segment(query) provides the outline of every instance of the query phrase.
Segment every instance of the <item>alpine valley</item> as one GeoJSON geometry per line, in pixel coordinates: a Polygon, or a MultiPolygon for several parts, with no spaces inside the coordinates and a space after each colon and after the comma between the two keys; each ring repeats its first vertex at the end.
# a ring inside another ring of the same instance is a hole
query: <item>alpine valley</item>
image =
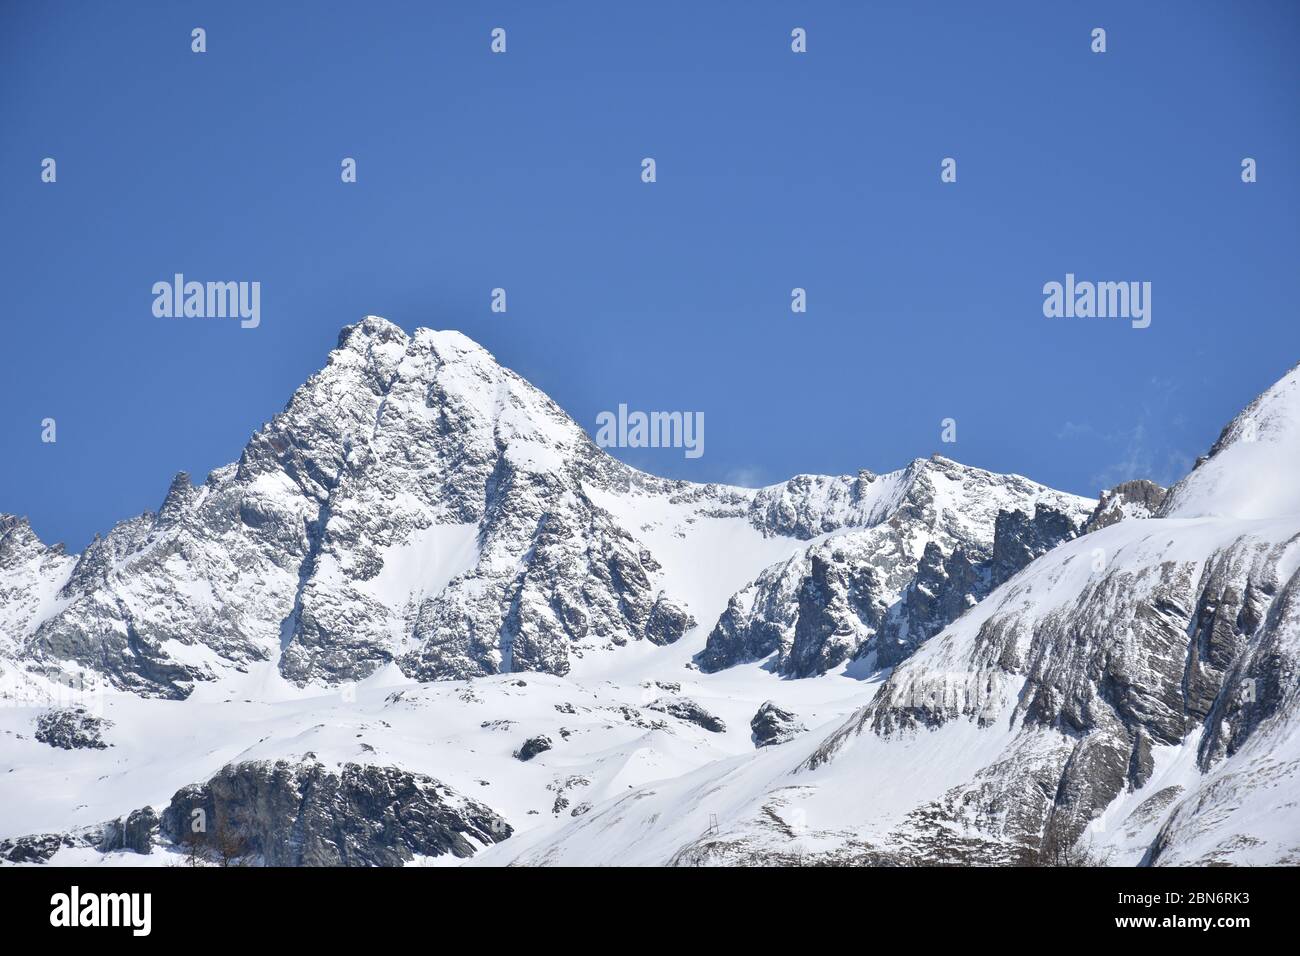
{"type": "Polygon", "coordinates": [[[327,361],[230,463],[196,484],[180,473],[157,510],[119,523],[77,555],[41,542],[23,518],[0,514],[0,861],[9,864],[525,865],[1036,864],[1300,864],[1300,369],[1294,369],[1240,413],[1188,476],[1167,490],[1137,477],[1091,500],[934,456],[889,473],[799,477],[761,489],[661,480],[608,456],[552,401],[460,333],[401,328],[370,316],[343,330],[327,361]]]}

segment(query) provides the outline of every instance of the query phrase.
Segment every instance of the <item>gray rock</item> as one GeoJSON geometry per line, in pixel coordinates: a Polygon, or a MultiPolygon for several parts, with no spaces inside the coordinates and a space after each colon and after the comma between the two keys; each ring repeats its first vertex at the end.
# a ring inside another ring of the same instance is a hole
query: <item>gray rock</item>
{"type": "Polygon", "coordinates": [[[782,708],[769,700],[762,704],[750,722],[752,737],[756,747],[761,747],[784,743],[807,730],[793,713],[782,708]]]}
{"type": "Polygon", "coordinates": [[[1089,502],[1040,487],[1017,476],[996,475],[938,457],[913,463],[898,480],[901,486],[885,511],[866,516],[877,524],[838,536],[768,570],[729,602],[695,661],[706,673],[774,655],[773,668],[786,677],[806,677],[821,674],[853,659],[868,659],[878,667],[894,666],[1031,561],[1079,533],[1089,502]]]}
{"type": "Polygon", "coordinates": [[[271,866],[401,866],[416,855],[469,857],[483,846],[506,839],[513,830],[496,812],[427,776],[393,767],[347,764],[338,773],[314,762],[261,761],[228,765],[205,784],[191,785],[177,792],[161,816],[161,833],[182,847],[192,838],[212,853],[232,848],[239,856],[271,866]],[[204,820],[206,831],[193,835],[192,820],[204,820]]]}
{"type": "Polygon", "coordinates": [[[990,590],[999,586],[1027,566],[1035,559],[1051,550],[1061,543],[1072,539],[1082,533],[1076,518],[1048,506],[1037,505],[1031,514],[1019,511],[1000,511],[996,519],[993,549],[988,568],[990,590]]]}
{"type": "MultiPolygon", "coordinates": [[[[417,330],[413,335],[373,315],[343,330],[325,366],[296,391],[284,409],[251,437],[237,462],[215,470],[198,486],[178,473],[159,509],[122,522],[75,557],[42,545],[22,519],[0,515],[0,655],[15,656],[31,670],[101,673],[114,687],[147,696],[185,698],[197,683],[274,658],[286,678],[298,684],[358,681],[390,661],[417,680],[460,679],[526,669],[565,675],[575,654],[641,641],[671,645],[697,623],[680,597],[667,592],[661,560],[638,537],[644,524],[606,511],[608,497],[694,507],[700,516],[744,519],[765,535],[807,540],[837,529],[895,525],[878,543],[912,548],[918,528],[935,533],[947,558],[971,525],[988,527],[989,540],[965,549],[972,563],[987,556],[994,516],[984,503],[1000,500],[1019,509],[1045,495],[1068,511],[1072,500],[1013,476],[992,476],[936,458],[891,475],[803,476],[760,490],[663,480],[638,472],[606,454],[550,399],[459,333],[417,330]],[[448,581],[380,601],[385,577],[447,536],[474,556],[448,581]],[[955,514],[936,506],[936,483],[973,492],[955,514]],[[57,608],[31,596],[58,590],[57,608]]],[[[915,563],[896,571],[883,559],[872,580],[858,580],[868,557],[849,548],[849,565],[822,564],[828,587],[856,591],[845,612],[874,627],[911,578],[915,563]]],[[[811,592],[809,610],[782,673],[816,673],[862,650],[838,607],[821,619],[811,592]]],[[[795,613],[785,612],[770,621],[736,621],[734,639],[712,641],[709,658],[718,666],[794,641],[795,613]]]]}
{"type": "Polygon", "coordinates": [[[0,859],[13,863],[46,863],[62,848],[76,846],[76,841],[66,834],[37,834],[10,839],[0,840],[0,859]]]}
{"type": "Polygon", "coordinates": [[[53,747],[70,750],[75,749],[105,749],[109,746],[103,739],[103,733],[112,726],[112,722],[89,713],[83,708],[55,709],[39,714],[36,721],[35,739],[53,747]]]}
{"type": "MultiPolygon", "coordinates": [[[[1169,560],[1144,567],[1121,565],[1096,573],[1069,603],[1025,620],[1027,603],[1015,583],[950,670],[938,675],[908,664],[895,670],[875,698],[822,745],[805,764],[809,769],[831,761],[845,740],[868,729],[885,738],[965,718],[983,722],[1000,686],[1017,686],[1012,725],[1056,735],[1054,747],[1027,732],[997,761],[942,798],[916,810],[890,840],[911,847],[921,861],[956,861],[956,849],[931,843],[924,834],[944,825],[961,825],[971,837],[983,833],[980,849],[964,848],[965,861],[1012,862],[1043,847],[1070,847],[1122,792],[1147,785],[1154,770],[1153,747],[1181,744],[1190,733],[1204,726],[1197,762],[1204,773],[1243,747],[1259,730],[1284,717],[1300,666],[1293,644],[1300,622],[1300,575],[1284,561],[1290,542],[1277,544],[1245,535],[1200,561],[1169,560]],[[963,686],[927,694],[927,681],[955,679],[963,686]]],[[[1175,808],[1151,846],[1147,862],[1158,862],[1183,831],[1196,825],[1196,803],[1175,808]]]]}
{"type": "Polygon", "coordinates": [[[710,732],[717,733],[725,732],[726,727],[724,721],[709,712],[698,703],[688,698],[674,697],[662,697],[646,705],[647,709],[668,715],[687,722],[695,724],[710,732]]]}
{"type": "Polygon", "coordinates": [[[124,817],[111,821],[103,826],[98,848],[103,852],[127,850],[144,855],[151,853],[159,826],[159,817],[151,806],[133,811],[124,817]]]}
{"type": "Polygon", "coordinates": [[[1158,513],[1166,498],[1168,489],[1143,478],[1122,483],[1109,490],[1103,492],[1095,509],[1086,522],[1083,533],[1089,533],[1127,519],[1153,517],[1158,513]]]}
{"type": "Polygon", "coordinates": [[[528,739],[524,743],[514,755],[518,760],[526,762],[532,759],[541,753],[552,749],[553,744],[550,738],[544,735],[539,735],[528,739]]]}

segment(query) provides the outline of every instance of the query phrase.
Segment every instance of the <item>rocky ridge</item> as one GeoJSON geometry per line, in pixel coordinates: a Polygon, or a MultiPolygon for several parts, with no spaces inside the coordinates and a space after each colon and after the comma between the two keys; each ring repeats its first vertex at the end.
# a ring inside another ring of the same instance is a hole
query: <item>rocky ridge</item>
{"type": "MultiPolygon", "coordinates": [[[[989,557],[997,511],[978,505],[984,494],[1012,511],[1051,506],[1073,521],[1092,504],[1012,476],[997,476],[938,458],[889,475],[803,476],[760,490],[659,480],[625,466],[600,450],[557,405],[460,333],[421,329],[410,335],[383,319],[371,317],[344,329],[328,361],[248,443],[238,462],[213,471],[200,486],[177,474],[159,510],[122,522],[75,557],[41,544],[20,518],[0,520],[0,648],[23,667],[69,681],[94,677],[133,694],[179,699],[222,674],[270,661],[294,684],[333,684],[363,679],[391,661],[417,680],[460,679],[516,670],[566,674],[576,656],[633,643],[671,644],[699,624],[688,601],[666,585],[670,569],[642,537],[643,513],[675,510],[686,535],[701,521],[734,520],[767,538],[814,542],[853,527],[879,529],[863,541],[824,542],[783,575],[785,589],[849,559],[824,585],[862,605],[807,626],[782,666],[797,674],[817,673],[860,651],[861,635],[845,642],[843,628],[883,627],[882,660],[902,657],[965,599],[956,586],[933,601],[918,594],[886,623],[884,613],[916,575],[927,540],[938,542],[948,578],[989,557]],[[932,498],[935,487],[965,486],[968,499],[943,507],[932,498]]],[[[769,647],[771,642],[720,638],[705,659],[709,666],[769,647]]],[[[761,625],[787,629],[788,609],[761,625]]]]}

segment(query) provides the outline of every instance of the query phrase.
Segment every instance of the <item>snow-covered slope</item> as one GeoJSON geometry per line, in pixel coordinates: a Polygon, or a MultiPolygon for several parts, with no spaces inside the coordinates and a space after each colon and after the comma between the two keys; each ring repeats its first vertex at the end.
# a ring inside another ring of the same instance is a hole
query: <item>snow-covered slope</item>
{"type": "Polygon", "coordinates": [[[1160,513],[1167,517],[1214,516],[1244,518],[1282,518],[1300,515],[1300,484],[1294,467],[1300,459],[1300,364],[1248,405],[1224,430],[1210,452],[1188,476],[1171,488],[1160,513]]]}

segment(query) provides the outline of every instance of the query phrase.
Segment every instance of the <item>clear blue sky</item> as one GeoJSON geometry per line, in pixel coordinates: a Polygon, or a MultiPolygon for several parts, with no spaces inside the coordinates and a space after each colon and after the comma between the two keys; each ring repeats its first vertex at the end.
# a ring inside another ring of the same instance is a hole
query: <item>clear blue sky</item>
{"type": "Polygon", "coordinates": [[[799,472],[885,471],[934,452],[1086,494],[1127,477],[1177,478],[1232,414],[1300,357],[1296,288],[1300,261],[1300,4],[1289,2],[742,3],[24,2],[0,7],[0,245],[4,298],[0,399],[0,511],[28,514],[41,537],[77,548],[116,521],[158,506],[174,471],[203,475],[229,460],[328,354],[340,327],[373,312],[403,325],[461,329],[551,395],[593,433],[598,412],[618,407],[705,412],[705,455],[690,461],[677,449],[620,452],[644,469],[688,479],[769,483],[799,472]],[[1043,318],[1042,285],[1070,271],[1083,278],[1153,282],[1153,325],[1139,332],[1123,322],[1043,318]],[[262,282],[262,327],[153,317],[151,285],[173,275],[262,282]],[[808,314],[789,311],[793,286],[808,288],[808,314]],[[359,183],[340,183],[342,157],[358,159],[359,183]],[[508,314],[488,311],[494,286],[508,289],[508,314]],[[790,53],[792,27],[807,28],[809,53],[790,53]],[[508,53],[489,53],[489,31],[507,29],[508,53]],[[190,53],[192,27],[207,28],[208,53],[190,53]],[[940,444],[940,420],[957,419],[958,443],[940,444]],[[1089,51],[1092,27],[1107,28],[1108,53],[1089,51]],[[1258,183],[1239,181],[1243,156],[1258,160],[1258,183]],[[957,158],[958,183],[940,184],[939,164],[957,158]],[[640,182],[642,157],[657,159],[658,183],[640,182]],[[58,443],[41,443],[42,418],[58,420],[58,443]],[[58,160],[57,184],[39,181],[45,156],[58,160]]]}

